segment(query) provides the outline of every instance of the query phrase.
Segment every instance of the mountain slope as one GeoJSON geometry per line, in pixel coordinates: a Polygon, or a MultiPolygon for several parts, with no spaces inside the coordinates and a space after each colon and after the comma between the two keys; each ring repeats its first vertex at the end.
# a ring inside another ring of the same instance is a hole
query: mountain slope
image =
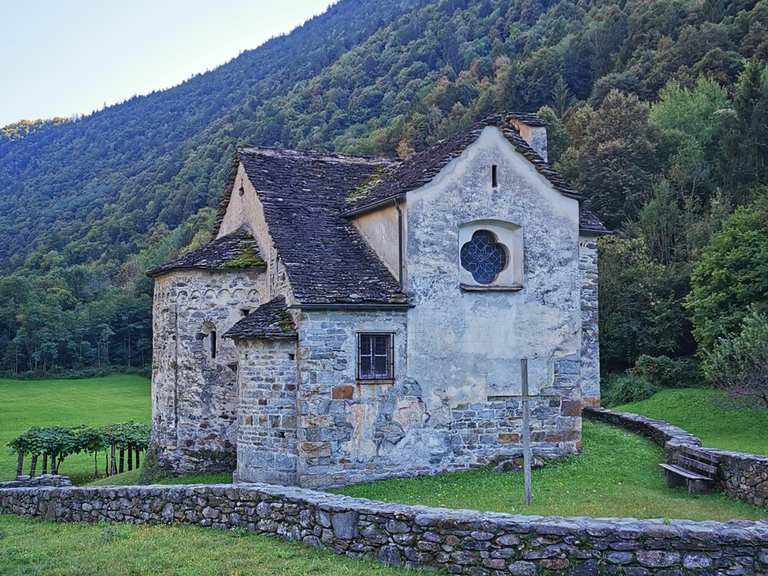
{"type": "MultiPolygon", "coordinates": [[[[208,140],[207,130],[225,117],[227,112],[290,90],[296,83],[310,78],[415,2],[404,0],[379,4],[372,2],[343,2],[288,35],[271,41],[213,71],[195,77],[177,87],[130,100],[53,129],[39,129],[18,142],[0,139],[0,264],[7,270],[19,265],[32,248],[63,250],[67,264],[123,256],[136,235],[159,220],[173,227],[208,202],[222,180],[229,163],[217,164],[212,171],[198,172],[188,162],[196,148],[208,140]],[[182,189],[168,187],[172,183],[182,189]]],[[[231,152],[232,141],[220,132],[214,147],[217,161],[231,152]]]]}
{"type": "Polygon", "coordinates": [[[0,274],[0,356],[0,371],[146,362],[148,357],[150,284],[142,272],[189,245],[198,246],[207,239],[211,212],[224,184],[236,146],[243,144],[322,149],[354,154],[409,154],[497,110],[535,111],[545,105],[553,107],[552,150],[555,158],[568,143],[561,121],[579,100],[598,107],[613,87],[651,102],[670,78],[689,86],[702,74],[732,87],[747,58],[768,59],[768,0],[657,0],[343,0],[296,30],[174,88],[131,99],[78,120],[14,125],[0,132],[0,274]]]}

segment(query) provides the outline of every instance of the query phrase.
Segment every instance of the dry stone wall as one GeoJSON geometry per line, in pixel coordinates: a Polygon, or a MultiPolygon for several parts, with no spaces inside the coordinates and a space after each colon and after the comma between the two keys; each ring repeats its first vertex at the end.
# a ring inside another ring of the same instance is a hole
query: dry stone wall
{"type": "Polygon", "coordinates": [[[351,557],[371,556],[391,565],[440,568],[451,574],[532,576],[542,574],[650,576],[695,575],[768,575],[768,522],[708,522],[520,516],[381,503],[302,489],[261,484],[241,485],[8,489],[0,490],[0,511],[60,521],[119,521],[140,524],[173,522],[220,528],[242,528],[326,548],[351,557]]]}
{"type": "Polygon", "coordinates": [[[666,422],[631,413],[616,412],[604,409],[585,409],[585,415],[590,418],[619,426],[644,435],[665,449],[668,461],[672,462],[676,454],[682,446],[695,446],[698,450],[716,457],[718,462],[717,487],[729,495],[757,506],[768,508],[768,457],[753,454],[734,452],[711,448],[703,447],[700,439],[684,430],[666,422]]]}

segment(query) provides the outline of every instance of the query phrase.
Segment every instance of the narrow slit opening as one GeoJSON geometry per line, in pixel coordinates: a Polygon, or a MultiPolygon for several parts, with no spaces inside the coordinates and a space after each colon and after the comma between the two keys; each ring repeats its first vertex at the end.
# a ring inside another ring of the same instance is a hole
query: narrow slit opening
{"type": "Polygon", "coordinates": [[[491,166],[492,188],[497,188],[498,186],[498,168],[495,164],[491,166]]]}

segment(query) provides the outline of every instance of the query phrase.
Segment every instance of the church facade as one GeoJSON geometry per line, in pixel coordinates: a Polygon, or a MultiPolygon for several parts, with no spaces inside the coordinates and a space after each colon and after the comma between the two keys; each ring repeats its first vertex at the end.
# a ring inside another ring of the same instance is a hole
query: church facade
{"type": "Polygon", "coordinates": [[[268,148],[241,148],[220,205],[212,242],[149,272],[154,279],[153,448],[157,466],[175,472],[234,469],[236,479],[323,488],[394,476],[425,474],[480,466],[521,453],[522,384],[521,359],[527,358],[534,452],[548,458],[574,453],[580,448],[582,406],[600,404],[597,320],[597,237],[608,232],[562,177],[547,164],[546,128],[535,115],[516,114],[491,117],[401,162],[268,148]]]}

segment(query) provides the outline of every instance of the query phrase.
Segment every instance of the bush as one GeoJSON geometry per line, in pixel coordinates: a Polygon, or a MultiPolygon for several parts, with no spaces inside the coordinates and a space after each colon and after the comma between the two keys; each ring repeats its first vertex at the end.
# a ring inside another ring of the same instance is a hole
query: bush
{"type": "Polygon", "coordinates": [[[629,373],[611,375],[603,384],[602,389],[602,405],[609,407],[644,400],[654,395],[659,389],[643,378],[635,374],[628,372],[629,373]]]}
{"type": "Polygon", "coordinates": [[[685,303],[691,314],[694,334],[702,352],[706,353],[712,350],[720,337],[728,337],[738,331],[743,320],[752,308],[763,312],[768,310],[768,203],[760,203],[753,206],[739,208],[727,219],[721,231],[715,235],[696,263],[691,278],[691,291],[685,303]]]}
{"type": "Polygon", "coordinates": [[[657,387],[671,388],[676,387],[695,387],[701,384],[702,377],[697,362],[691,358],[671,358],[664,355],[653,357],[644,353],[638,359],[632,371],[633,374],[642,378],[657,387]]]}
{"type": "Polygon", "coordinates": [[[714,348],[705,358],[704,369],[706,375],[713,385],[725,391],[733,397],[751,398],[768,408],[768,314],[761,314],[754,311],[743,321],[741,331],[737,334],[719,339],[714,348]]]}

